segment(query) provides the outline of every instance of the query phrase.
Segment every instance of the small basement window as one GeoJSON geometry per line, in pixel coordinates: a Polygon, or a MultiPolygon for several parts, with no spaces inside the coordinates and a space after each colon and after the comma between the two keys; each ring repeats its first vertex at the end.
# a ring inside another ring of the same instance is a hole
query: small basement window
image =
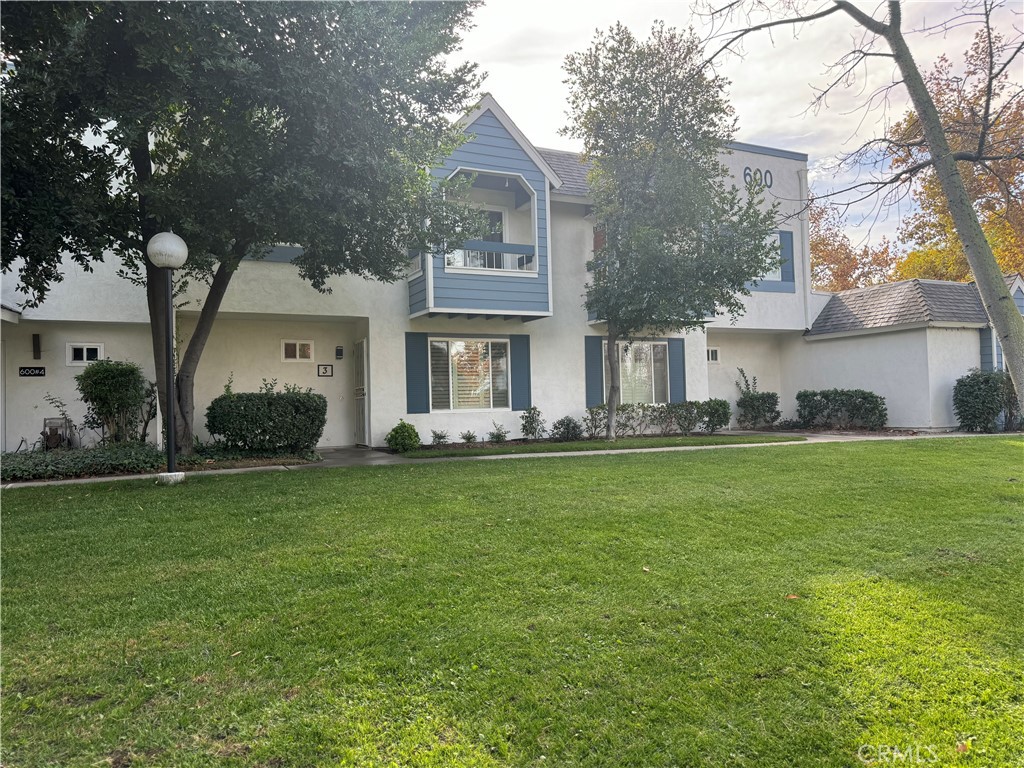
{"type": "Polygon", "coordinates": [[[708,347],[707,350],[707,359],[708,363],[719,363],[719,348],[712,348],[708,347]]]}
{"type": "Polygon", "coordinates": [[[312,362],[314,359],[314,346],[312,340],[282,340],[282,362],[312,362]]]}
{"type": "Polygon", "coordinates": [[[70,342],[66,344],[66,366],[85,366],[92,362],[103,359],[104,355],[104,345],[101,343],[77,342],[70,342]]]}

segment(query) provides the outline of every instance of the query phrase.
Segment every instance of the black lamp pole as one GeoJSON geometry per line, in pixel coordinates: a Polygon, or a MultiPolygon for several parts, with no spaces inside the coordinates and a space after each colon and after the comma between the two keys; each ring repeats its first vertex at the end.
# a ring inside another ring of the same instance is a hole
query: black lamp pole
{"type": "Polygon", "coordinates": [[[166,316],[166,393],[167,405],[166,409],[167,473],[176,473],[175,438],[175,389],[174,354],[173,343],[174,339],[173,326],[174,317],[173,300],[173,268],[167,267],[163,270],[165,274],[166,316]]]}

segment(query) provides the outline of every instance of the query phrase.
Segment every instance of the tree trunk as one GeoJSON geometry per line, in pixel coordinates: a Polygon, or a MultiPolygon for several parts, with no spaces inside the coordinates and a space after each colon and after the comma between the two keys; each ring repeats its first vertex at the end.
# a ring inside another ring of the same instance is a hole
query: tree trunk
{"type": "MultiPolygon", "coordinates": [[[[185,352],[181,359],[176,379],[177,398],[176,431],[182,446],[188,444],[188,452],[192,451],[194,440],[194,384],[196,371],[203,351],[208,340],[228,286],[237,266],[237,260],[230,263],[222,262],[218,267],[199,316],[197,323],[185,352]]],[[[244,252],[245,246],[236,245],[235,250],[244,252]]]]}
{"type": "Polygon", "coordinates": [[[620,392],[620,367],[617,352],[618,330],[609,322],[607,337],[606,357],[609,370],[609,379],[606,403],[607,409],[606,440],[615,441],[615,431],[617,410],[620,392]]]}
{"type": "Polygon", "coordinates": [[[837,4],[862,25],[885,38],[889,45],[918,117],[957,234],[962,244],[984,307],[1002,347],[1006,367],[1015,386],[1019,402],[1024,406],[1024,319],[1016,308],[966,190],[948,142],[936,107],[900,29],[901,9],[898,0],[888,0],[889,24],[885,25],[871,19],[847,3],[837,0],[837,4]]]}

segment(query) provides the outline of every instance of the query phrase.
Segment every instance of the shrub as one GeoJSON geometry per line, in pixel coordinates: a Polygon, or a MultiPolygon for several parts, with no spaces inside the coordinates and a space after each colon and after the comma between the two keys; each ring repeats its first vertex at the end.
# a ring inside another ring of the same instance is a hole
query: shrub
{"type": "Polygon", "coordinates": [[[477,439],[476,433],[472,431],[465,431],[460,434],[460,439],[465,443],[475,443],[477,439]]]}
{"type": "Polygon", "coordinates": [[[637,418],[636,425],[635,434],[640,435],[645,435],[648,431],[650,427],[652,415],[657,406],[645,403],[635,404],[637,418]]]}
{"type": "Polygon", "coordinates": [[[661,436],[667,436],[676,430],[675,412],[668,404],[658,404],[651,407],[649,413],[649,419],[653,428],[658,431],[661,436]]]}
{"type": "Polygon", "coordinates": [[[729,425],[731,418],[731,409],[727,400],[721,399],[710,399],[701,404],[699,411],[702,418],[702,426],[703,430],[711,434],[729,425]]]}
{"type": "Polygon", "coordinates": [[[503,443],[507,441],[509,434],[509,430],[495,421],[492,421],[492,430],[488,432],[488,442],[503,443]]]}
{"type": "Polygon", "coordinates": [[[399,423],[389,432],[385,438],[385,442],[390,449],[396,452],[401,453],[418,449],[421,444],[420,437],[415,427],[401,419],[399,423]]]}
{"type": "Polygon", "coordinates": [[[84,423],[87,427],[102,429],[105,439],[115,442],[124,442],[137,439],[149,390],[148,384],[138,364],[123,361],[99,360],[88,365],[75,379],[82,400],[88,407],[84,423]]]}
{"type": "Polygon", "coordinates": [[[583,425],[577,420],[570,416],[564,416],[553,423],[551,433],[551,439],[556,442],[569,442],[582,440],[584,436],[583,425]]]}
{"type": "Polygon", "coordinates": [[[1004,428],[1008,431],[1015,427],[1017,401],[1012,381],[1007,373],[1000,371],[983,371],[973,368],[968,374],[958,379],[953,387],[953,407],[961,429],[965,431],[993,432],[997,430],[1000,413],[1004,415],[1004,428]]]}
{"type": "Polygon", "coordinates": [[[887,420],[887,410],[884,398],[872,392],[864,390],[853,390],[832,389],[828,390],[802,390],[796,394],[798,417],[798,421],[805,427],[814,427],[844,429],[852,427],[862,427],[872,430],[883,429],[887,420]]]}
{"type": "Polygon", "coordinates": [[[673,413],[675,422],[679,430],[685,435],[689,435],[697,426],[701,421],[701,403],[693,401],[685,401],[687,402],[674,403],[669,406],[673,413]]]}
{"type": "Polygon", "coordinates": [[[432,445],[441,446],[448,445],[450,441],[448,432],[441,430],[431,430],[431,435],[432,445]]]}
{"type": "Polygon", "coordinates": [[[790,431],[802,429],[804,425],[797,419],[782,419],[775,424],[775,429],[779,431],[790,431]]]}
{"type": "Polygon", "coordinates": [[[284,451],[299,453],[311,451],[318,444],[326,423],[327,401],[323,395],[311,393],[262,391],[218,396],[207,409],[206,422],[208,431],[228,446],[252,453],[278,453],[284,451]]]}
{"type": "Polygon", "coordinates": [[[521,430],[524,437],[530,439],[539,440],[543,438],[546,433],[546,423],[541,417],[541,412],[536,406],[530,406],[521,416],[521,430]]]}
{"type": "Polygon", "coordinates": [[[615,433],[616,437],[635,436],[637,433],[639,422],[639,412],[636,404],[628,403],[623,403],[618,406],[616,413],[615,433]]]}
{"type": "Polygon", "coordinates": [[[735,382],[740,392],[740,396],[737,401],[737,422],[740,427],[746,429],[757,429],[763,427],[770,427],[782,416],[778,408],[779,398],[778,393],[758,391],[757,376],[748,379],[744,369],[738,368],[740,379],[735,382]]]}
{"type": "Polygon", "coordinates": [[[4,453],[0,459],[0,478],[4,482],[75,478],[92,476],[148,473],[161,471],[165,466],[165,454],[152,444],[129,442],[73,450],[41,451],[21,453],[4,453]]]}
{"type": "Polygon", "coordinates": [[[583,419],[583,427],[586,433],[587,439],[596,439],[605,435],[607,423],[607,409],[606,405],[602,404],[587,409],[586,413],[583,419]]]}

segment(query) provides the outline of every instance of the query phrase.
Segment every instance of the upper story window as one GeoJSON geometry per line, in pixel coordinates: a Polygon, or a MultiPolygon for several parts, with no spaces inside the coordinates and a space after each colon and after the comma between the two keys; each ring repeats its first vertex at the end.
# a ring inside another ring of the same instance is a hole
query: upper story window
{"type": "Polygon", "coordinates": [[[475,173],[466,201],[482,210],[486,223],[485,231],[476,239],[463,242],[460,247],[446,254],[445,265],[447,271],[466,271],[484,270],[501,274],[513,273],[523,276],[533,276],[537,274],[535,195],[519,176],[480,171],[475,173]]]}
{"type": "Polygon", "coordinates": [[[431,410],[481,410],[506,409],[510,407],[508,362],[509,356],[509,340],[451,339],[430,339],[430,370],[431,410]]]}
{"type": "MultiPolygon", "coordinates": [[[[782,266],[780,262],[773,270],[766,273],[761,279],[768,281],[783,281],[782,266]]],[[[776,232],[768,236],[768,244],[775,248],[777,253],[781,253],[781,240],[780,233],[776,232]]]]}
{"type": "Polygon", "coordinates": [[[71,366],[85,366],[92,362],[100,360],[104,357],[104,345],[101,343],[77,342],[70,342],[66,344],[66,365],[71,366]]]}

